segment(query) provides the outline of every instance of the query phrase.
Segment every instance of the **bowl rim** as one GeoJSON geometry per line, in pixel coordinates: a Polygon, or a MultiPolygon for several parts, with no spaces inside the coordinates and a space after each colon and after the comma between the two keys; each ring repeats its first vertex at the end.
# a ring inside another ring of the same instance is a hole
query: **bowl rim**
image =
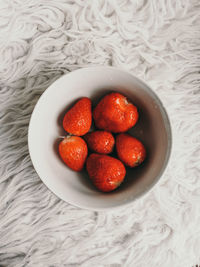
{"type": "Polygon", "coordinates": [[[94,211],[107,211],[112,209],[115,210],[124,207],[130,206],[134,202],[149,193],[162,177],[169,163],[172,150],[172,130],[170,120],[167,111],[159,97],[151,88],[149,85],[148,85],[141,79],[132,74],[131,71],[122,69],[116,67],[110,66],[106,66],[100,65],[102,66],[92,66],[80,68],[69,72],[63,75],[51,83],[40,96],[35,105],[29,120],[28,133],[28,148],[31,161],[34,168],[39,177],[45,186],[58,198],[69,204],[79,208],[94,211]],[[163,119],[165,128],[166,130],[168,143],[167,148],[165,159],[163,163],[162,167],[159,173],[155,178],[154,181],[139,194],[135,198],[124,203],[119,204],[115,206],[102,208],[100,207],[96,208],[80,204],[74,203],[70,200],[64,198],[57,195],[57,193],[44,182],[38,171],[35,167],[34,160],[31,153],[30,135],[31,127],[33,119],[33,115],[42,98],[44,98],[48,91],[54,83],[61,79],[62,79],[66,76],[74,74],[76,72],[96,70],[105,70],[108,69],[121,72],[130,75],[135,79],[139,86],[141,86],[152,98],[156,100],[156,104],[158,105],[161,115],[163,119]]]}

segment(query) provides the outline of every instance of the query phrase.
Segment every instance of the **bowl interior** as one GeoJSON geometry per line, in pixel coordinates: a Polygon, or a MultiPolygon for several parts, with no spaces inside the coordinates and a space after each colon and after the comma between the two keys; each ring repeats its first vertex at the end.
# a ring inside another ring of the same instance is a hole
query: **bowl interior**
{"type": "Polygon", "coordinates": [[[40,98],[35,108],[30,121],[28,138],[30,155],[34,166],[41,179],[47,186],[51,190],[60,198],[70,203],[80,207],[96,210],[100,210],[123,205],[130,202],[150,189],[160,177],[165,168],[169,157],[171,145],[171,136],[170,127],[167,115],[161,103],[155,94],[143,83],[133,76],[123,71],[110,67],[97,67],[95,68],[86,68],[75,71],[62,77],[51,85],[40,98]],[[135,137],[139,138],[144,144],[147,150],[147,158],[141,166],[133,169],[127,168],[127,174],[124,183],[116,190],[110,193],[102,193],[96,190],[89,180],[86,171],[78,173],[71,170],[61,161],[58,155],[58,144],[60,140],[60,136],[67,135],[62,128],[62,119],[67,109],[80,98],[86,96],[92,99],[94,106],[102,96],[112,91],[117,91],[125,95],[138,107],[139,113],[139,121],[129,132],[135,137]]]}

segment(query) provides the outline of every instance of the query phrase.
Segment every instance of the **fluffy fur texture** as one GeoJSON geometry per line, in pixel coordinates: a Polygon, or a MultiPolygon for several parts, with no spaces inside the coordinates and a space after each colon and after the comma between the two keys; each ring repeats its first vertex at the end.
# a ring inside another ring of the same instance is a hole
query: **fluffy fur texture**
{"type": "Polygon", "coordinates": [[[121,266],[140,267],[144,266],[181,267],[200,265],[200,111],[199,67],[200,63],[200,6],[199,0],[87,0],[0,0],[0,157],[1,161],[0,176],[0,266],[18,267],[103,266],[117,267],[121,266]],[[29,157],[27,145],[27,130],[31,113],[39,97],[49,85],[63,74],[78,68],[93,65],[111,65],[128,70],[147,82],[157,93],[165,105],[170,116],[173,130],[173,151],[170,164],[164,176],[151,192],[141,199],[133,203],[130,207],[108,212],[93,212],[77,208],[60,200],[47,189],[34,171],[29,157]]]}

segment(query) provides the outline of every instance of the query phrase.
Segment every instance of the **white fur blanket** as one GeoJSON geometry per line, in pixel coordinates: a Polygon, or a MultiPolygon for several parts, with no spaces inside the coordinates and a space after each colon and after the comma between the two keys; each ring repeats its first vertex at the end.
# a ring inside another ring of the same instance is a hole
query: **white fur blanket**
{"type": "Polygon", "coordinates": [[[0,0],[0,266],[21,267],[103,266],[152,267],[188,267],[200,265],[200,75],[200,0],[26,0],[0,0]],[[51,83],[65,73],[89,65],[111,65],[128,70],[147,82],[158,94],[165,105],[170,116],[173,129],[173,151],[170,164],[164,176],[151,192],[127,208],[106,212],[93,212],[77,208],[60,200],[49,191],[41,181],[32,167],[27,148],[27,129],[31,113],[38,98],[51,83]]]}

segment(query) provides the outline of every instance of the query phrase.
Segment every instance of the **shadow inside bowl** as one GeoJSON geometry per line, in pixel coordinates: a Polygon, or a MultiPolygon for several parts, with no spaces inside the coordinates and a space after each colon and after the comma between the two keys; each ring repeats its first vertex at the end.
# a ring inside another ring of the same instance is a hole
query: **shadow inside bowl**
{"type": "MultiPolygon", "coordinates": [[[[99,192],[96,187],[95,187],[90,179],[86,170],[86,168],[84,168],[81,172],[77,172],[77,176],[80,183],[86,187],[88,190],[89,188],[88,192],[91,191],[95,191],[93,192],[99,193],[99,192]]],[[[80,191],[80,188],[79,189],[80,191]]]]}
{"type": "MultiPolygon", "coordinates": [[[[144,181],[147,177],[147,173],[151,170],[151,166],[155,155],[155,151],[158,150],[157,141],[158,135],[155,134],[155,129],[153,129],[152,123],[154,119],[150,111],[155,108],[153,106],[149,109],[149,105],[153,105],[151,103],[147,103],[136,94],[134,95],[131,91],[121,87],[120,88],[114,87],[108,87],[106,88],[99,88],[93,93],[89,96],[91,98],[94,108],[101,99],[106,95],[112,92],[118,92],[126,96],[138,108],[139,116],[138,121],[135,126],[127,132],[134,137],[139,139],[143,143],[145,147],[147,152],[147,156],[144,162],[139,166],[132,168],[126,167],[126,176],[123,182],[120,187],[113,191],[108,193],[103,193],[97,190],[91,181],[87,173],[86,168],[82,171],[76,173],[78,181],[83,185],[82,189],[79,188],[79,190],[85,190],[83,188],[87,189],[88,194],[93,194],[97,197],[103,196],[106,198],[111,198],[120,194],[124,195],[135,187],[133,191],[133,197],[135,197],[141,193],[145,188],[147,189],[151,186],[153,177],[148,182],[144,181]]],[[[81,98],[75,100],[67,106],[61,113],[58,118],[57,122],[60,128],[62,128],[62,124],[63,118],[67,110],[74,105],[74,103],[81,98]]],[[[60,141],[59,139],[54,142],[54,150],[59,157],[58,150],[58,145],[60,141]]],[[[109,155],[117,158],[116,150],[114,147],[114,151],[109,155]]],[[[65,130],[61,130],[62,134],[66,134],[65,130]]],[[[94,125],[90,128],[94,130],[94,125]]],[[[117,134],[112,134],[116,137],[117,134]]],[[[151,176],[154,175],[152,171],[151,176]]]]}

